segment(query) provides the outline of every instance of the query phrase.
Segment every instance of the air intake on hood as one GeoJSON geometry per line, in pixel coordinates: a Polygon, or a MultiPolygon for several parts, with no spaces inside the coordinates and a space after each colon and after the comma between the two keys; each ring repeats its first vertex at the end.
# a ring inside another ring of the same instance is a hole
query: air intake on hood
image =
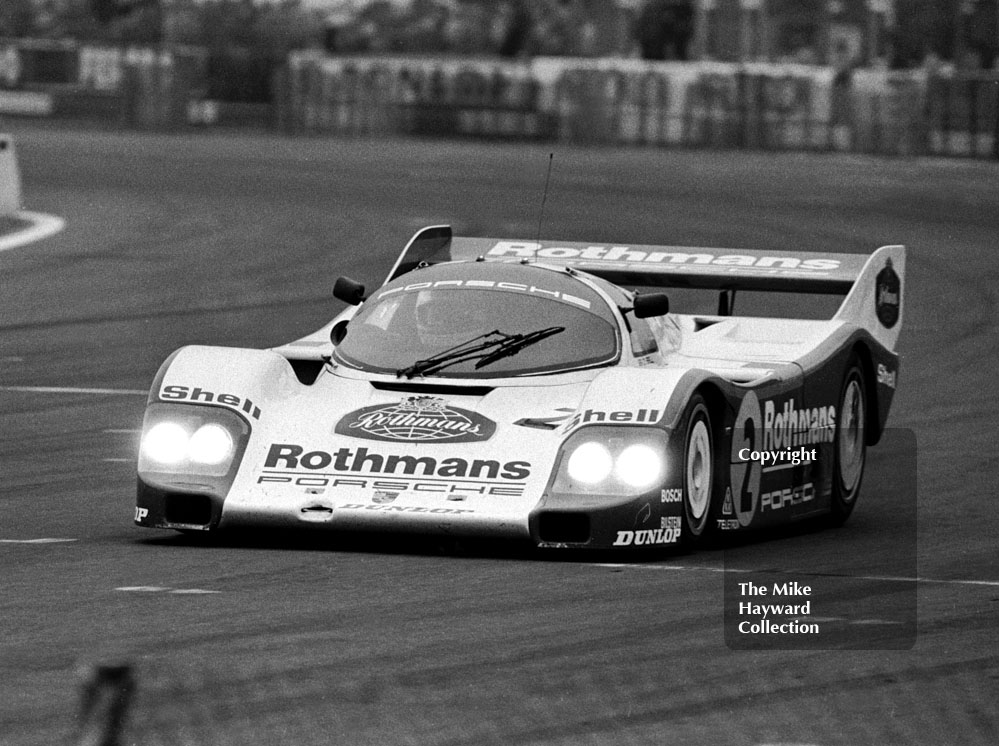
{"type": "Polygon", "coordinates": [[[560,416],[551,418],[535,417],[522,418],[514,422],[515,425],[538,429],[552,430],[556,429],[559,425],[565,421],[566,416],[560,416]]]}
{"type": "Polygon", "coordinates": [[[378,390],[396,391],[400,392],[457,396],[483,397],[492,392],[494,387],[469,385],[470,386],[457,385],[404,382],[370,381],[372,387],[378,390]]]}
{"type": "Polygon", "coordinates": [[[572,408],[564,407],[553,410],[560,414],[556,414],[547,416],[527,417],[517,420],[514,424],[520,426],[541,429],[553,430],[557,428],[567,420],[574,410],[572,408]]]}

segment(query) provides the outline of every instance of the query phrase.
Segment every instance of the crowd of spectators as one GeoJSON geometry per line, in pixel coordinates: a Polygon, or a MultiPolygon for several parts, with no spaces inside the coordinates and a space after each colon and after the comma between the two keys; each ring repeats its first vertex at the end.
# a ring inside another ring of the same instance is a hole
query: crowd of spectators
{"type": "Polygon", "coordinates": [[[998,58],[999,1],[968,3],[964,0],[887,0],[877,4],[867,0],[720,0],[709,3],[693,0],[301,0],[324,8],[324,45],[330,53],[425,53],[493,56],[512,58],[540,55],[588,57],[607,56],[663,60],[688,60],[698,56],[726,60],[742,59],[744,41],[753,39],[748,59],[841,65],[842,54],[835,50],[848,41],[850,64],[887,64],[893,67],[915,67],[933,59],[946,59],[964,67],[992,67],[998,58]],[[695,50],[695,32],[701,23],[701,47],[695,50]]]}
{"type": "Polygon", "coordinates": [[[514,57],[540,55],[603,56],[629,56],[635,47],[633,3],[609,0],[435,0],[341,0],[326,16],[328,30],[324,45],[332,52],[431,53],[514,57]]]}
{"type": "Polygon", "coordinates": [[[333,54],[426,54],[516,58],[539,56],[612,57],[677,60],[700,58],[727,60],[754,59],[840,65],[838,49],[845,38],[861,65],[884,60],[893,67],[919,67],[928,59],[950,60],[962,67],[992,67],[999,58],[999,2],[994,1],[856,0],[714,0],[710,3],[699,0],[0,0],[0,38],[62,39],[129,46],[188,45],[214,51],[239,48],[267,58],[283,58],[291,49],[318,48],[333,54]],[[134,10],[101,18],[111,8],[134,10]]]}

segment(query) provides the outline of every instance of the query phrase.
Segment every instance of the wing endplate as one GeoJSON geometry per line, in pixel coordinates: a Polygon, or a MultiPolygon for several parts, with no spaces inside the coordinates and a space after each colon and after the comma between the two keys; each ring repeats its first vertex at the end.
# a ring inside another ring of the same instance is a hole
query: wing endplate
{"type": "Polygon", "coordinates": [[[906,248],[900,245],[882,246],[869,256],[851,290],[842,303],[833,320],[847,322],[866,329],[881,344],[890,351],[895,352],[902,325],[904,312],[903,296],[905,284],[906,248]]]}

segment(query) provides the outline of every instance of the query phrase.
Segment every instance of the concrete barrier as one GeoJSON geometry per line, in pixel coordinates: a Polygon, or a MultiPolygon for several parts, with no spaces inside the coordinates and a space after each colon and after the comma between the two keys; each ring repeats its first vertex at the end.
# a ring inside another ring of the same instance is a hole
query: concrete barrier
{"type": "Polygon", "coordinates": [[[20,210],[22,198],[21,193],[21,181],[18,167],[13,139],[8,135],[0,133],[0,215],[10,215],[20,210]]]}
{"type": "Polygon", "coordinates": [[[24,210],[22,206],[22,186],[13,139],[10,135],[0,134],[0,251],[5,251],[47,238],[61,231],[65,224],[63,219],[52,215],[24,210]]]}

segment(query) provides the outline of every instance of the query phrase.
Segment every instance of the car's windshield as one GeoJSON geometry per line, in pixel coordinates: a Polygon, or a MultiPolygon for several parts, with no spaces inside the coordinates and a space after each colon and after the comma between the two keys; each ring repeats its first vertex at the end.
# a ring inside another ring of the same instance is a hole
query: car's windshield
{"type": "Polygon", "coordinates": [[[399,374],[401,370],[444,377],[496,377],[543,373],[608,363],[618,358],[618,334],[602,299],[583,285],[574,295],[557,291],[558,282],[545,285],[477,280],[441,280],[388,286],[368,300],[349,324],[346,336],[334,352],[338,360],[350,366],[376,372],[399,374]],[[530,335],[528,344],[507,345],[505,353],[484,358],[481,354],[449,362],[443,366],[420,366],[419,363],[492,332],[509,340],[516,335],[530,335]],[[603,305],[604,316],[592,310],[598,304],[603,305]]]}

